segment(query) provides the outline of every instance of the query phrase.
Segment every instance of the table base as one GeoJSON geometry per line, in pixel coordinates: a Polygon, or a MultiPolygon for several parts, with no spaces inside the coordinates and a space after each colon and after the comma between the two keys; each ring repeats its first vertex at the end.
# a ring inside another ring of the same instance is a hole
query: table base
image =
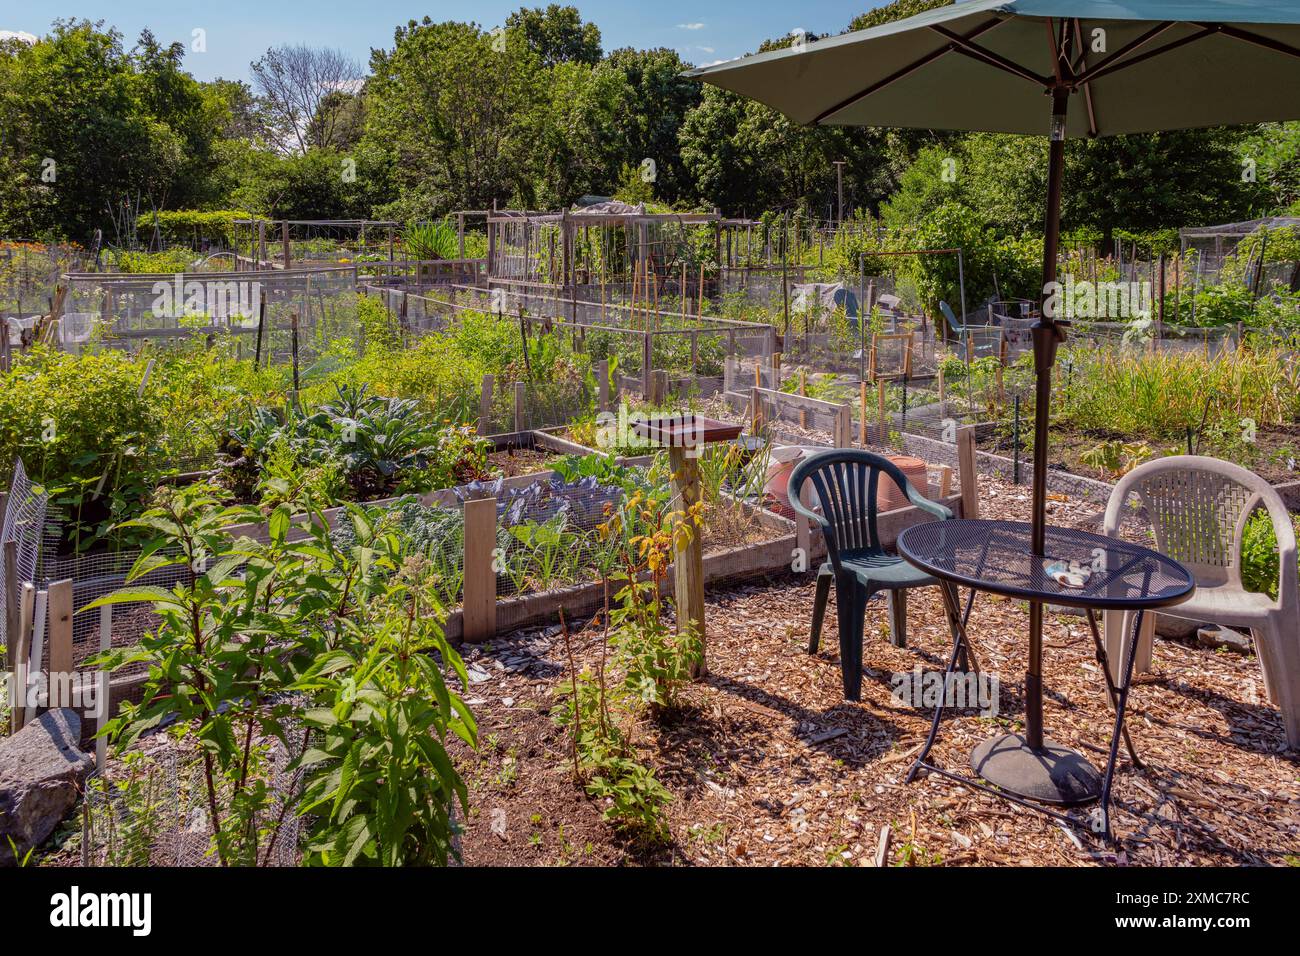
{"type": "MultiPolygon", "coordinates": [[[[1097,658],[1116,717],[1105,770],[1102,775],[1079,754],[1046,739],[1044,751],[1034,751],[1018,733],[991,739],[978,746],[971,755],[971,767],[992,786],[934,765],[927,758],[937,738],[945,707],[942,697],[935,709],[929,735],[904,780],[910,784],[922,770],[935,773],[971,788],[994,795],[1104,838],[1109,843],[1115,843],[1110,824],[1110,797],[1120,742],[1124,742],[1134,767],[1141,768],[1124,723],[1143,611],[1136,612],[1122,666],[1123,684],[1118,686],[1111,677],[1109,662],[1094,612],[1089,608],[1087,616],[1097,658]],[[1068,807],[1099,800],[1086,821],[1050,808],[1051,804],[1068,807]]],[[[950,675],[971,665],[979,672],[966,631],[976,591],[971,590],[963,614],[955,586],[943,580],[939,584],[954,644],[944,675],[950,675]]]]}
{"type": "Polygon", "coordinates": [[[1069,806],[1090,802],[1100,798],[1104,782],[1101,773],[1082,755],[1049,739],[1044,739],[1042,749],[1032,748],[1022,734],[1010,734],[988,740],[976,747],[971,756],[971,767],[981,778],[1005,791],[1037,802],[1069,806]]]}

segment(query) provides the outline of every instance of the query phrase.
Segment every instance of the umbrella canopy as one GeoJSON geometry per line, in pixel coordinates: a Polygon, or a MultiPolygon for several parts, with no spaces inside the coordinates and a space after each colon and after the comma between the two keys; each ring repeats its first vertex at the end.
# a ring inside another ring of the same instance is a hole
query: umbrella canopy
{"type": "MultiPolygon", "coordinates": [[[[692,71],[689,75],[758,100],[802,124],[910,127],[1048,135],[1051,142],[1044,228],[1043,317],[1033,330],[1036,388],[1031,548],[1044,562],[1047,454],[1052,365],[1065,331],[1046,306],[1050,287],[1056,278],[1064,139],[1300,118],[1300,4],[1293,0],[966,0],[886,25],[692,71]]],[[[1026,733],[998,744],[1007,761],[982,775],[1011,792],[1064,804],[1099,794],[1101,777],[1077,772],[1086,762],[1046,745],[1042,725],[1042,602],[1031,600],[1025,694],[1026,733]]]]}
{"type": "Polygon", "coordinates": [[[966,0],[898,22],[691,71],[688,75],[760,101],[802,124],[946,129],[1047,135],[1051,112],[1043,97],[1060,79],[1084,101],[1072,104],[1065,134],[1073,138],[1300,118],[1300,2],[1285,0],[966,0]],[[1054,53],[1067,46],[1064,63],[1054,53]]]}

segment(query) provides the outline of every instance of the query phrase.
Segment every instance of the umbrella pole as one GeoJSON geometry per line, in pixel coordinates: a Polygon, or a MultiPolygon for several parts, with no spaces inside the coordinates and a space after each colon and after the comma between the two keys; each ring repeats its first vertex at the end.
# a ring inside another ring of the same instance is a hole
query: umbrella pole
{"type": "MultiPolygon", "coordinates": [[[[1060,805],[1071,805],[1095,800],[1102,792],[1102,777],[1082,755],[1044,738],[1042,715],[1042,633],[1044,604],[1040,601],[1029,602],[1030,641],[1025,681],[1025,733],[993,737],[976,747],[971,756],[971,766],[982,778],[1019,797],[1060,805]]],[[[1069,91],[1062,83],[1052,88],[1053,107],[1045,229],[1042,305],[1040,320],[1032,329],[1036,376],[1034,467],[1032,495],[1031,561],[1040,561],[1044,558],[1047,454],[1052,372],[1058,346],[1064,339],[1062,326],[1048,310],[1051,286],[1055,282],[1060,225],[1061,188],[1063,175],[1065,122],[1069,91]]]]}
{"type": "MultiPolygon", "coordinates": [[[[1050,287],[1056,281],[1066,124],[1069,90],[1062,85],[1054,88],[1045,225],[1042,297],[1039,320],[1032,330],[1036,377],[1034,460],[1032,487],[1031,540],[1033,556],[1044,557],[1046,488],[1052,369],[1058,347],[1065,335],[1047,308],[1050,287]]],[[[1041,602],[1030,602],[1030,643],[1025,683],[1026,707],[1026,741],[1030,748],[1037,750],[1043,747],[1042,707],[1042,641],[1043,607],[1041,602]]]]}

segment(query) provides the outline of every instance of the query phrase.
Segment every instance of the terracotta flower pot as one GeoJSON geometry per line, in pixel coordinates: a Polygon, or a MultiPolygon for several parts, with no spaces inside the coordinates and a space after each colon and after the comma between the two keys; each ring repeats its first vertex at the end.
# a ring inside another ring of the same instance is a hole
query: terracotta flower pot
{"type": "MultiPolygon", "coordinates": [[[[928,475],[926,462],[918,458],[907,456],[892,456],[885,456],[902,471],[912,485],[923,495],[928,493],[928,475]]],[[[910,504],[902,490],[887,476],[882,475],[877,486],[877,508],[880,513],[905,507],[910,504]]]]}

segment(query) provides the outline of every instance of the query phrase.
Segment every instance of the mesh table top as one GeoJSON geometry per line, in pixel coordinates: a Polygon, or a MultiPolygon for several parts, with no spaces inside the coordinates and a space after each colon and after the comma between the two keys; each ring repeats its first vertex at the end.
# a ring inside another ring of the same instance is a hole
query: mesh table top
{"type": "Polygon", "coordinates": [[[1031,554],[1031,528],[1028,523],[972,519],[959,519],[919,524],[906,529],[897,540],[898,553],[910,563],[940,579],[984,591],[1065,606],[1102,609],[1142,609],[1164,607],[1186,601],[1195,587],[1190,573],[1178,563],[1150,549],[1124,541],[1079,530],[1047,527],[1043,557],[1031,554]],[[1052,574],[1074,577],[1069,583],[1060,583],[1052,574]]]}

